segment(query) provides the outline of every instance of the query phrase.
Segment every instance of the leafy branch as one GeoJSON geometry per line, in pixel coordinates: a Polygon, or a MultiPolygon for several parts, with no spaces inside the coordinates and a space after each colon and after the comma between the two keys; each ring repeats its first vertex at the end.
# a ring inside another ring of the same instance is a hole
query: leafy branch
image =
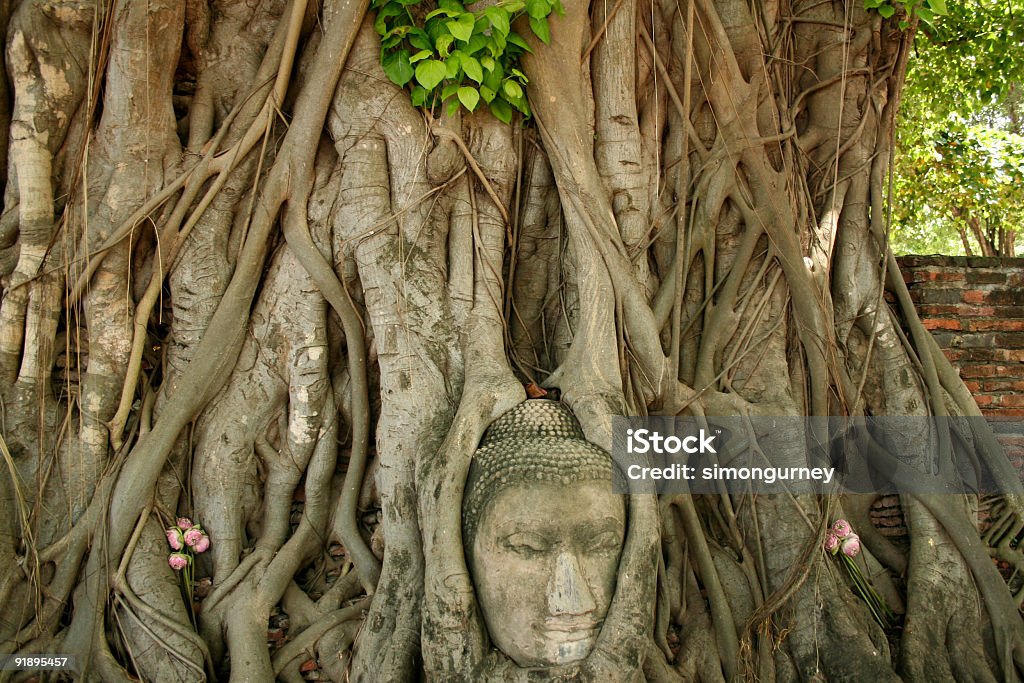
{"type": "Polygon", "coordinates": [[[900,21],[900,29],[908,28],[910,18],[916,16],[926,25],[933,26],[937,18],[948,14],[945,0],[905,0],[898,2],[891,0],[864,0],[864,8],[869,10],[876,9],[882,18],[887,19],[895,15],[899,6],[905,11],[906,17],[900,21]]]}
{"type": "Polygon", "coordinates": [[[440,0],[436,9],[423,13],[422,0],[374,0],[372,6],[377,12],[374,26],[381,39],[381,62],[385,73],[392,82],[410,90],[412,105],[433,110],[446,102],[452,115],[462,106],[471,113],[484,101],[494,116],[505,123],[510,122],[516,109],[528,118],[530,111],[524,88],[529,79],[518,67],[521,56],[531,51],[525,40],[510,27],[521,16],[527,16],[531,31],[546,45],[550,42],[549,16],[553,12],[565,14],[560,0],[504,0],[473,13],[459,0],[440,0]]]}

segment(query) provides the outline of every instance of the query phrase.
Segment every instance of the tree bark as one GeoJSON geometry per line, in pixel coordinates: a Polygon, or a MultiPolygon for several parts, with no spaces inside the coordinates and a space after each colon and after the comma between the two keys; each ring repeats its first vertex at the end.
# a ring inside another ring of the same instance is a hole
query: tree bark
{"type": "MultiPolygon", "coordinates": [[[[612,415],[980,415],[967,390],[920,322],[886,243],[886,179],[912,31],[859,5],[692,0],[651,4],[569,2],[550,16],[551,44],[532,34],[525,16],[512,24],[531,50],[521,59],[532,116],[506,125],[482,108],[449,116],[417,109],[381,68],[381,41],[365,0],[24,2],[0,6],[11,98],[0,97],[0,140],[8,165],[0,230],[0,398],[3,404],[0,553],[0,652],[76,654],[79,680],[301,680],[309,659],[330,680],[564,681],[1015,679],[1024,664],[1024,627],[1014,598],[987,553],[1010,551],[1021,526],[1020,495],[1003,500],[997,533],[978,538],[976,500],[904,496],[910,548],[898,548],[870,530],[870,496],[631,496],[613,606],[589,657],[551,672],[524,669],[491,645],[461,539],[462,496],[472,457],[488,424],[527,397],[545,393],[570,405],[590,442],[610,450],[612,415]],[[883,631],[821,548],[829,523],[845,514],[861,528],[876,587],[905,607],[902,630],[883,631]],[[212,545],[175,574],[164,531],[184,516],[200,523],[212,545]],[[286,645],[273,635],[286,616],[286,645]]],[[[979,429],[969,444],[999,472],[1011,470],[990,432],[979,429]]],[[[1012,249],[1012,234],[994,246],[975,217],[966,222],[985,256],[1012,249]]],[[[807,448],[795,438],[778,447],[779,463],[804,463],[807,448]]]]}

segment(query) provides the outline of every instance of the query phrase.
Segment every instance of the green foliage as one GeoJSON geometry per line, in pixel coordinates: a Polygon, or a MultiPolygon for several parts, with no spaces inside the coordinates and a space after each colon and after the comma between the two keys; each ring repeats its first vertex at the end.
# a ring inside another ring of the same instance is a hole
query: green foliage
{"type": "Polygon", "coordinates": [[[903,0],[896,2],[889,0],[864,0],[864,8],[870,10],[874,9],[885,19],[892,18],[900,7],[903,11],[903,16],[900,20],[900,29],[908,29],[910,17],[918,17],[920,21],[929,26],[934,25],[938,17],[942,17],[948,13],[945,0],[903,0]]]}
{"type": "Polygon", "coordinates": [[[374,26],[381,39],[381,62],[384,72],[394,84],[409,89],[412,105],[433,110],[446,103],[452,115],[461,107],[472,113],[483,101],[498,120],[509,123],[516,109],[528,118],[531,113],[524,88],[529,80],[518,67],[521,56],[531,50],[525,40],[511,28],[513,21],[527,15],[532,32],[545,44],[550,42],[548,19],[552,12],[565,13],[559,0],[503,0],[479,12],[469,12],[460,0],[440,0],[434,9],[425,11],[420,0],[374,0],[372,6],[377,12],[374,26]]]}
{"type": "Polygon", "coordinates": [[[964,254],[963,233],[969,237],[974,253],[984,253],[981,245],[974,241],[971,222],[989,232],[1024,234],[1022,159],[1024,155],[1024,48],[1024,0],[957,0],[942,20],[921,28],[917,34],[897,126],[897,151],[894,169],[893,246],[899,252],[964,254]]]}
{"type": "MultiPolygon", "coordinates": [[[[930,138],[906,151],[901,159],[895,187],[900,201],[897,224],[910,231],[930,226],[936,245],[941,244],[947,249],[962,250],[961,230],[974,239],[972,224],[989,234],[1001,230],[1005,233],[1024,234],[1024,217],[1019,210],[1024,204],[1024,137],[982,125],[968,125],[961,124],[930,132],[930,138]],[[954,237],[960,244],[947,244],[954,237]]],[[[928,232],[917,235],[910,243],[919,248],[924,246],[928,232]]],[[[926,251],[938,251],[934,246],[926,251]]]]}

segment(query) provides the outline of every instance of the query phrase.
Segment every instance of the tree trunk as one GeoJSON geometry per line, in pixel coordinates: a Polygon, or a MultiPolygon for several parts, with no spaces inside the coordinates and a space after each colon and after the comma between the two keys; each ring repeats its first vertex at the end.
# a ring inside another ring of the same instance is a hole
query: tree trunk
{"type": "MultiPolygon", "coordinates": [[[[557,398],[572,409],[590,443],[610,451],[612,415],[980,415],[964,385],[918,320],[887,245],[886,179],[912,31],[858,3],[685,2],[566,4],[545,45],[520,18],[513,26],[531,48],[521,61],[533,117],[505,124],[483,109],[449,116],[419,110],[381,68],[381,42],[366,0],[21,1],[6,22],[10,106],[0,97],[7,170],[0,238],[0,397],[3,403],[0,557],[1,653],[73,653],[77,680],[300,680],[311,658],[326,680],[778,680],[1013,680],[1024,665],[1024,630],[1015,599],[990,562],[985,546],[1009,548],[1019,528],[1018,498],[1008,498],[993,533],[978,538],[976,507],[905,495],[910,545],[899,549],[868,529],[871,497],[631,496],[613,603],[592,653],[551,673],[522,667],[491,644],[461,539],[463,488],[486,427],[530,396],[557,398]],[[862,528],[876,587],[905,605],[902,630],[882,631],[822,547],[828,523],[845,514],[862,528]],[[176,574],[165,530],[200,522],[211,549],[181,549],[187,568],[176,574]],[[273,637],[285,614],[288,640],[273,637]]],[[[984,459],[1003,458],[987,433],[974,443],[984,459]]],[[[795,442],[775,456],[795,464],[807,456],[795,442]]]]}

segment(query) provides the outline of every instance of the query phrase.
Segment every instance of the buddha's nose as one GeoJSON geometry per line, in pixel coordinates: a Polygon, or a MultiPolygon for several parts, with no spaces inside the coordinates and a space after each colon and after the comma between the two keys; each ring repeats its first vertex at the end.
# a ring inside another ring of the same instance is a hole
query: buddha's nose
{"type": "Polygon", "coordinates": [[[576,556],[569,552],[562,552],[557,558],[554,572],[549,582],[548,591],[548,601],[549,611],[552,616],[562,616],[585,615],[596,610],[596,603],[595,598],[583,574],[576,556]]]}

